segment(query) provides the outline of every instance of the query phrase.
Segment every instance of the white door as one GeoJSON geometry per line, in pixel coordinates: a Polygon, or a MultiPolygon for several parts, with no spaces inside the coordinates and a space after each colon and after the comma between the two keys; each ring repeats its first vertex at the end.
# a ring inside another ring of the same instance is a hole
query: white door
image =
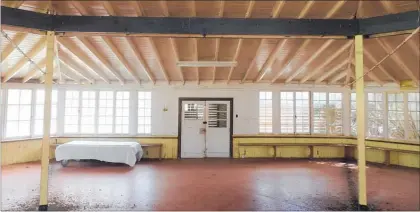
{"type": "Polygon", "coordinates": [[[181,124],[182,122],[181,135],[181,158],[201,158],[205,157],[205,125],[203,124],[205,116],[204,114],[205,102],[203,101],[182,101],[182,117],[181,124]]]}
{"type": "Polygon", "coordinates": [[[205,140],[206,148],[206,157],[230,157],[230,101],[206,101],[206,113],[207,117],[206,136],[205,140]]]}

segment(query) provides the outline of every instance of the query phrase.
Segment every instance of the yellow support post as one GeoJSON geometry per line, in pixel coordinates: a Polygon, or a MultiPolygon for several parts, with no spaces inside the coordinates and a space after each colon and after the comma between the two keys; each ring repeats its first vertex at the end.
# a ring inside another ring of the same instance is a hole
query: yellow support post
{"type": "Polygon", "coordinates": [[[365,142],[365,104],[364,81],[364,77],[363,46],[363,35],[355,35],[355,59],[356,85],[356,90],[357,128],[357,140],[358,162],[358,192],[359,210],[367,210],[366,182],[366,165],[365,142]]]}
{"type": "Polygon", "coordinates": [[[54,64],[55,44],[55,33],[52,31],[48,31],[46,37],[47,35],[46,49],[47,47],[46,58],[45,88],[44,112],[43,129],[44,133],[43,136],[42,145],[41,168],[40,194],[39,211],[46,211],[48,208],[48,188],[49,166],[49,159],[50,137],[51,113],[52,80],[54,64]]]}

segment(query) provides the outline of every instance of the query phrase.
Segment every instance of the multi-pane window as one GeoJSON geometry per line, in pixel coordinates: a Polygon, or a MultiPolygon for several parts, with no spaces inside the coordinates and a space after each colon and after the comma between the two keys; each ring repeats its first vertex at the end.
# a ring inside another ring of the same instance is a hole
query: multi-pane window
{"type": "Polygon", "coordinates": [[[357,121],[356,100],[356,93],[351,93],[350,111],[350,123],[351,135],[357,135],[357,121]]]}
{"type": "Polygon", "coordinates": [[[313,132],[319,134],[326,134],[327,132],[327,118],[326,114],[327,102],[327,93],[318,92],[314,92],[313,95],[313,132]]]}
{"type": "Polygon", "coordinates": [[[309,113],[310,109],[309,104],[309,92],[280,92],[280,115],[281,133],[310,133],[310,128],[309,113]]]}
{"type": "Polygon", "coordinates": [[[262,133],[272,133],[272,92],[260,92],[259,95],[259,132],[262,133]]]}
{"type": "Polygon", "coordinates": [[[79,91],[75,91],[69,90],[65,92],[65,104],[64,125],[64,132],[67,133],[78,133],[79,131],[79,109],[80,105],[79,101],[80,95],[79,91]]]}
{"type": "Polygon", "coordinates": [[[420,138],[420,94],[418,93],[408,93],[408,99],[407,97],[408,103],[408,133],[408,139],[413,140],[419,140],[420,138]]]}
{"type": "Polygon", "coordinates": [[[90,134],[95,133],[95,119],[96,99],[96,92],[94,91],[83,91],[82,94],[81,111],[81,115],[80,120],[81,118],[80,132],[83,134],[90,134]]]}
{"type": "Polygon", "coordinates": [[[402,93],[391,93],[389,94],[388,95],[388,137],[394,139],[404,139],[405,137],[404,120],[404,94],[402,93]]]}
{"type": "Polygon", "coordinates": [[[367,122],[368,126],[367,127],[367,136],[372,137],[384,137],[384,106],[383,94],[381,93],[368,93],[368,110],[366,114],[367,122]]]}
{"type": "Polygon", "coordinates": [[[125,91],[120,91],[122,92],[116,92],[116,104],[115,109],[116,107],[115,120],[115,133],[123,134],[127,134],[129,131],[129,107],[130,93],[125,91]]]}
{"type": "Polygon", "coordinates": [[[138,92],[138,133],[141,134],[150,134],[151,132],[151,92],[138,92]]]}
{"type": "Polygon", "coordinates": [[[32,90],[22,89],[8,89],[7,108],[6,131],[6,137],[21,137],[30,136],[31,107],[32,94],[32,90]]]}
{"type": "Polygon", "coordinates": [[[342,134],[343,132],[342,126],[343,122],[342,117],[342,93],[329,93],[328,103],[327,114],[327,122],[329,129],[330,130],[328,130],[330,134],[342,134]]]}
{"type": "Polygon", "coordinates": [[[98,133],[104,133],[108,134],[113,133],[113,129],[114,107],[114,92],[112,91],[100,91],[99,93],[99,97],[98,128],[98,133]]]}
{"type": "MultiPolygon", "coordinates": [[[[44,90],[36,90],[35,95],[35,113],[33,125],[34,129],[34,135],[38,136],[43,135],[43,130],[44,108],[45,94],[44,90]]],[[[57,90],[52,90],[51,103],[51,117],[50,130],[50,134],[52,135],[56,133],[57,125],[57,90]]]]}
{"type": "Polygon", "coordinates": [[[281,123],[280,132],[283,133],[294,133],[294,122],[295,118],[294,107],[294,92],[281,92],[280,95],[280,125],[281,123]]]}

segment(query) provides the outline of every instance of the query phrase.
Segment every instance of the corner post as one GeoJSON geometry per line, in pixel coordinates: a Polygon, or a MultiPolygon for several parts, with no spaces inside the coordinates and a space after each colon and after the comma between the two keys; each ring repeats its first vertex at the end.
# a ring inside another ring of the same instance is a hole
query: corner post
{"type": "Polygon", "coordinates": [[[51,111],[52,84],[53,77],[55,46],[55,33],[52,31],[48,31],[46,37],[47,35],[46,50],[46,61],[45,86],[44,114],[43,125],[42,155],[41,158],[41,173],[40,190],[40,194],[39,211],[46,211],[48,208],[48,189],[49,167],[49,161],[50,139],[51,111]]]}
{"type": "Polygon", "coordinates": [[[357,129],[357,134],[358,166],[358,192],[359,210],[367,210],[366,180],[366,165],[365,142],[365,104],[364,81],[364,73],[363,50],[363,35],[355,35],[355,60],[356,84],[356,89],[357,129]]]}

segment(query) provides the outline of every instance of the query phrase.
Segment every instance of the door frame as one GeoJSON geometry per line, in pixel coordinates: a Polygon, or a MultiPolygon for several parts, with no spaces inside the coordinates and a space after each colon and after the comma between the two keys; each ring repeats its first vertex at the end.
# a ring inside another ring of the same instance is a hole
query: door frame
{"type": "Polygon", "coordinates": [[[230,144],[229,155],[231,159],[233,156],[233,107],[234,101],[233,103],[233,98],[220,98],[214,97],[216,98],[210,97],[179,97],[178,106],[178,141],[177,154],[177,158],[180,159],[181,158],[181,154],[182,126],[182,102],[185,101],[229,101],[230,103],[230,123],[229,136],[230,140],[229,142],[230,144]]]}

